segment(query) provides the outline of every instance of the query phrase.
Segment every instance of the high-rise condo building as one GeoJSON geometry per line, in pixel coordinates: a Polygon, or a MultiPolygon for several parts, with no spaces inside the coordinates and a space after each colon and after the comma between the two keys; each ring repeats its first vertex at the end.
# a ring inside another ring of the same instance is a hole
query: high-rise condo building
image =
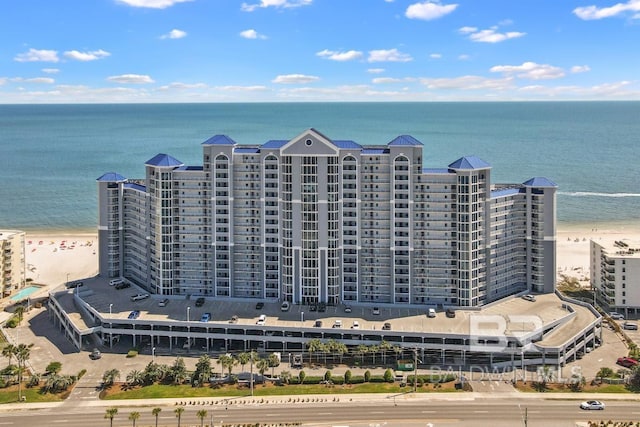
{"type": "Polygon", "coordinates": [[[312,128],[289,140],[272,140],[260,145],[241,145],[224,135],[216,135],[202,143],[203,165],[189,167],[168,154],[158,154],[146,162],[144,179],[128,179],[117,173],[106,173],[98,179],[99,213],[100,274],[105,277],[122,277],[154,293],[169,295],[199,295],[219,298],[282,300],[297,304],[348,303],[476,307],[524,291],[543,293],[554,292],[556,268],[556,184],[545,178],[532,178],[521,184],[491,184],[491,165],[476,157],[462,157],[444,168],[423,168],[423,144],[411,136],[401,135],[385,145],[362,145],[350,140],[333,140],[312,128]]]}

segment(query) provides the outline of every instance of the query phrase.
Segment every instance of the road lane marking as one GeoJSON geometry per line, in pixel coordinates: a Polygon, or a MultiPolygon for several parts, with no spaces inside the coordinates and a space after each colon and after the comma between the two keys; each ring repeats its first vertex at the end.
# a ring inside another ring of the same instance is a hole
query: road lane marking
{"type": "Polygon", "coordinates": [[[434,413],[436,413],[436,411],[421,411],[421,413],[429,414],[434,413]]]}

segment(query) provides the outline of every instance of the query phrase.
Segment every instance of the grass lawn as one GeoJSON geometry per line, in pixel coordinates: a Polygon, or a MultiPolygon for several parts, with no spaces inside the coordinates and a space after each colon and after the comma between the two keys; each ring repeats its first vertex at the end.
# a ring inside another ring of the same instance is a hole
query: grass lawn
{"type": "Polygon", "coordinates": [[[547,383],[545,391],[541,391],[535,388],[534,383],[530,381],[525,383],[518,381],[515,386],[516,389],[522,392],[535,392],[533,393],[542,392],[577,393],[621,393],[634,394],[634,392],[626,388],[624,384],[607,384],[595,385],[587,384],[583,386],[582,391],[573,392],[568,385],[552,383],[547,383]]]}
{"type": "MultiPolygon", "coordinates": [[[[26,402],[55,402],[64,400],[70,393],[72,386],[66,392],[57,394],[47,393],[41,393],[39,387],[27,388],[23,384],[22,395],[26,397],[26,402]]],[[[18,388],[17,384],[12,386],[0,389],[0,404],[7,403],[13,403],[18,402],[18,388]]]]}
{"type": "MultiPolygon", "coordinates": [[[[245,385],[224,385],[212,387],[193,387],[189,385],[170,385],[156,384],[144,387],[127,388],[124,384],[117,383],[101,393],[100,397],[107,400],[130,399],[165,398],[182,397],[188,398],[203,397],[226,397],[247,396],[251,390],[245,385]]],[[[323,385],[288,385],[280,386],[268,383],[254,385],[254,396],[279,396],[283,395],[330,394],[381,393],[397,393],[408,392],[412,390],[411,386],[400,387],[398,383],[367,383],[351,385],[335,385],[331,386],[323,385]]],[[[439,388],[430,383],[417,388],[417,392],[461,392],[455,389],[455,382],[441,383],[439,388]]]]}

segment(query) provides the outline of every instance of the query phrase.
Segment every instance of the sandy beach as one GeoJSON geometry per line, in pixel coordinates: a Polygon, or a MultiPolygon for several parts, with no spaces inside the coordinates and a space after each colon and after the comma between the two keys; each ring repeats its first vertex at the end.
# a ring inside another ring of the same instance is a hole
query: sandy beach
{"type": "MultiPolygon", "coordinates": [[[[27,277],[32,279],[36,283],[54,287],[62,284],[69,280],[76,280],[95,276],[98,272],[98,249],[97,234],[85,233],[60,233],[56,234],[46,233],[28,233],[26,239],[26,251],[27,277]]],[[[598,240],[619,239],[633,239],[640,240],[640,223],[636,226],[625,224],[601,225],[597,227],[579,226],[559,226],[557,236],[557,268],[558,278],[561,274],[576,278],[587,286],[589,281],[589,243],[591,239],[598,240]]]]}

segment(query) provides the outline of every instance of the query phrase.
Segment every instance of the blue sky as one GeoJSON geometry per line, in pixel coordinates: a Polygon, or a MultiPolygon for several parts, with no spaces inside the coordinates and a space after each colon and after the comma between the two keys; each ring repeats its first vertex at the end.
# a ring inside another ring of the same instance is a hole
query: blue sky
{"type": "Polygon", "coordinates": [[[0,103],[178,102],[429,101],[572,100],[640,100],[640,0],[603,1],[583,0],[245,0],[6,0],[0,7],[0,103]]]}

